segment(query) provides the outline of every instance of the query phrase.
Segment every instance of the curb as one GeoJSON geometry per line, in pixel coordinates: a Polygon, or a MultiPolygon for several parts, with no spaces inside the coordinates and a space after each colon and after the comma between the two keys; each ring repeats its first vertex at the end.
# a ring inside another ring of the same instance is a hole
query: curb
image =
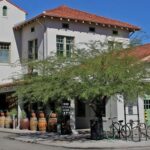
{"type": "MultiPolygon", "coordinates": [[[[94,147],[90,146],[84,147],[85,146],[81,147],[80,146],[80,145],[78,144],[82,144],[83,143],[75,143],[75,145],[78,145],[79,145],[79,146],[70,146],[72,145],[68,146],[66,141],[58,141],[59,143],[60,144],[56,143],[51,143],[55,141],[47,141],[47,143],[43,143],[43,141],[39,141],[35,139],[36,140],[31,140],[27,138],[25,139],[18,139],[15,137],[6,137],[12,140],[14,140],[22,142],[30,143],[34,144],[38,144],[48,146],[57,147],[61,147],[67,149],[105,149],[103,150],[112,149],[121,149],[125,150],[129,148],[131,149],[134,148],[150,148],[150,141],[147,141],[147,143],[140,143],[137,145],[132,145],[134,146],[130,145],[128,147],[128,143],[127,145],[122,145],[122,147],[120,142],[120,147],[118,146],[111,146],[111,145],[107,147],[105,146],[94,147]],[[146,145],[143,145],[144,144],[146,145]]],[[[0,129],[0,132],[7,133],[15,134],[28,133],[26,134],[31,133],[36,133],[38,132],[32,131],[33,132],[26,130],[21,130],[15,129],[17,130],[0,129]]],[[[97,144],[102,144],[100,143],[94,143],[97,144]]],[[[113,142],[112,144],[114,144],[113,142]]],[[[131,142],[130,144],[132,144],[131,142]]]]}
{"type": "Polygon", "coordinates": [[[39,133],[36,131],[24,130],[16,129],[12,129],[0,128],[0,132],[7,133],[15,134],[28,133],[39,133]]]}
{"type": "Polygon", "coordinates": [[[143,145],[139,146],[141,145],[135,146],[123,146],[119,147],[115,146],[101,147],[94,147],[90,146],[92,147],[87,147],[73,146],[67,146],[59,144],[59,145],[54,144],[50,143],[48,144],[37,141],[24,140],[13,138],[15,137],[9,137],[9,139],[16,140],[17,141],[29,143],[42,145],[56,147],[60,147],[68,149],[101,149],[105,150],[112,149],[117,149],[115,150],[120,149],[118,150],[122,149],[125,150],[129,148],[131,149],[134,148],[150,148],[150,145],[144,145],[146,146],[143,145]]]}

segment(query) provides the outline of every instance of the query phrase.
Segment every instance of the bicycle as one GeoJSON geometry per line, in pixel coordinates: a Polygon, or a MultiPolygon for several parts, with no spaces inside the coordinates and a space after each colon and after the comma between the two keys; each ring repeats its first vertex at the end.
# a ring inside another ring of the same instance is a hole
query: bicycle
{"type": "Polygon", "coordinates": [[[133,120],[129,120],[131,121],[128,123],[130,125],[131,133],[131,140],[133,140],[135,142],[141,141],[144,137],[146,141],[148,137],[149,139],[150,137],[150,126],[148,126],[144,123],[137,123],[137,124],[135,127],[134,124],[135,124],[133,120]]]}
{"type": "Polygon", "coordinates": [[[129,137],[131,133],[130,128],[127,124],[123,125],[122,126],[123,120],[119,120],[118,122],[114,122],[113,119],[117,118],[115,117],[113,118],[108,118],[112,120],[112,123],[110,127],[110,131],[112,135],[113,138],[119,138],[120,140],[121,136],[124,138],[128,138],[129,137]]]}

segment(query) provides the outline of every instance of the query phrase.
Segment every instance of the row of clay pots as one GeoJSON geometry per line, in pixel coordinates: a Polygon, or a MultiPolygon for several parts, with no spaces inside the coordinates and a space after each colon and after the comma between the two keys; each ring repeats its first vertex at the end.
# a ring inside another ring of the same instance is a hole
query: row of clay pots
{"type": "MultiPolygon", "coordinates": [[[[40,131],[41,131],[45,132],[47,128],[47,124],[48,124],[48,130],[51,131],[56,132],[57,130],[57,115],[55,113],[51,113],[47,123],[44,113],[40,111],[39,118],[38,120],[35,113],[31,113],[31,117],[30,120],[28,118],[22,119],[21,118],[20,125],[20,129],[29,129],[33,131],[36,131],[38,129],[40,131]]],[[[11,122],[13,122],[10,116],[7,114],[5,118],[4,112],[3,114],[1,111],[0,118],[0,128],[11,128],[13,123],[11,122]]],[[[16,123],[17,125],[17,120],[16,123]]]]}
{"type": "Polygon", "coordinates": [[[55,132],[57,131],[57,117],[56,119],[57,115],[55,113],[51,113],[47,123],[45,116],[43,112],[40,112],[39,114],[39,118],[38,120],[35,113],[31,113],[31,116],[30,121],[27,119],[21,120],[21,129],[29,129],[30,127],[30,130],[35,131],[38,129],[40,131],[45,132],[47,129],[48,127],[48,131],[55,132]]]}
{"type": "Polygon", "coordinates": [[[0,128],[5,128],[3,127],[8,128],[12,127],[11,126],[12,120],[8,113],[6,113],[6,118],[4,112],[0,112],[0,128]]]}
{"type": "Polygon", "coordinates": [[[57,117],[56,119],[57,115],[55,113],[51,113],[49,119],[48,118],[48,123],[47,122],[45,117],[44,113],[41,112],[39,115],[39,117],[40,117],[38,121],[37,120],[35,113],[34,116],[32,113],[31,117],[32,116],[30,119],[30,130],[35,130],[33,131],[37,130],[37,126],[40,132],[41,131],[45,132],[47,128],[47,124],[48,124],[48,128],[49,131],[55,131],[56,133],[57,129],[57,117]]]}

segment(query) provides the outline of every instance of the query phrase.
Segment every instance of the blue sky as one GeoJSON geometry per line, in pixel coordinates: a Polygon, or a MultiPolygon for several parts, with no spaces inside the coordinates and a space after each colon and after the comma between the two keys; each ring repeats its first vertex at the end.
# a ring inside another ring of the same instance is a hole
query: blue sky
{"type": "Polygon", "coordinates": [[[142,28],[142,32],[138,33],[138,37],[142,38],[145,43],[150,43],[150,0],[13,0],[11,1],[27,11],[28,13],[28,18],[35,16],[45,10],[50,9],[57,7],[61,5],[67,5],[73,8],[79,9],[85,11],[99,15],[119,20],[133,24],[138,26],[142,28]]]}

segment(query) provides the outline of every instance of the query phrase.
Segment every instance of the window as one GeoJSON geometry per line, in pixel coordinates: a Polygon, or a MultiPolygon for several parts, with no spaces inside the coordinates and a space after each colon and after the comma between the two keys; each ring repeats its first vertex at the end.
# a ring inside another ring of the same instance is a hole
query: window
{"type": "Polygon", "coordinates": [[[150,100],[144,100],[144,109],[150,109],[150,100]]]}
{"type": "Polygon", "coordinates": [[[76,113],[77,117],[85,117],[86,115],[86,107],[84,106],[86,106],[84,102],[81,100],[77,100],[77,101],[76,105],[77,103],[76,109],[76,113]]]}
{"type": "Polygon", "coordinates": [[[2,9],[3,13],[3,16],[7,16],[7,6],[3,6],[3,11],[2,9]]]}
{"type": "Polygon", "coordinates": [[[95,32],[95,27],[89,27],[89,31],[91,32],[95,32]]]}
{"type": "Polygon", "coordinates": [[[35,40],[29,41],[28,42],[28,59],[34,60],[32,59],[38,59],[38,41],[36,38],[35,40]]]}
{"type": "Polygon", "coordinates": [[[121,42],[109,41],[108,42],[108,49],[113,50],[115,50],[113,49],[119,50],[123,48],[123,46],[121,42]]]}
{"type": "Polygon", "coordinates": [[[133,105],[129,105],[128,108],[128,115],[133,115],[133,105]]]}
{"type": "Polygon", "coordinates": [[[34,32],[35,30],[35,28],[33,27],[31,27],[31,32],[34,32]]]}
{"type": "Polygon", "coordinates": [[[62,23],[62,28],[67,29],[69,29],[69,24],[67,23],[62,23]]]}
{"type": "Polygon", "coordinates": [[[58,56],[62,56],[71,57],[71,54],[73,49],[74,41],[74,37],[59,36],[57,36],[56,39],[57,53],[58,56]]]}
{"type": "Polygon", "coordinates": [[[117,30],[113,30],[112,33],[114,35],[118,35],[118,31],[117,30]]]}
{"type": "Polygon", "coordinates": [[[10,56],[9,52],[10,48],[10,43],[6,43],[0,42],[0,63],[8,63],[10,58],[9,54],[10,56]]]}

